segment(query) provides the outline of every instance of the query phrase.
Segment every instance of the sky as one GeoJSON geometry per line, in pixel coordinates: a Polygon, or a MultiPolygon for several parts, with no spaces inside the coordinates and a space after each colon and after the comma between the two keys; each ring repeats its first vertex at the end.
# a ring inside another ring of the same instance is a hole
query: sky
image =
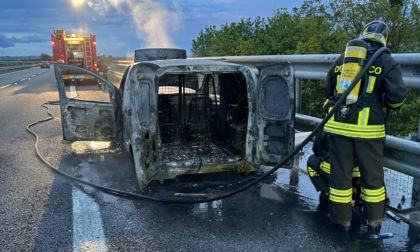
{"type": "Polygon", "coordinates": [[[222,25],[240,21],[249,18],[253,19],[258,16],[266,18],[273,16],[275,10],[279,8],[287,8],[300,7],[304,0],[162,0],[84,0],[83,5],[76,6],[73,0],[0,0],[0,57],[13,56],[38,56],[43,53],[52,55],[51,34],[54,29],[64,29],[66,33],[81,33],[83,22],[86,33],[91,33],[96,35],[98,54],[117,56],[129,56],[134,54],[134,50],[141,48],[161,47],[186,49],[189,56],[192,42],[206,26],[216,25],[217,29],[222,25]]]}

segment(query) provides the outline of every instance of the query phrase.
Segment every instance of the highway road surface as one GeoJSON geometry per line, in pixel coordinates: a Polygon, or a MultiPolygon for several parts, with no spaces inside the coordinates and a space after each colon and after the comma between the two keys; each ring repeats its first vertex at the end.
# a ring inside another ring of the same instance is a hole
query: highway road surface
{"type": "Polygon", "coordinates": [[[405,221],[397,222],[387,217],[383,221],[381,232],[392,232],[395,237],[387,239],[373,239],[365,226],[361,225],[361,215],[356,211],[354,215],[353,228],[350,232],[343,232],[330,227],[326,221],[327,207],[318,203],[318,195],[303,170],[306,164],[307,149],[295,157],[295,169],[281,169],[262,182],[240,193],[224,199],[206,203],[188,204],[167,204],[148,199],[136,199],[113,195],[69,179],[51,169],[56,169],[77,178],[104,186],[132,193],[142,193],[150,197],[178,199],[182,200],[206,193],[225,193],[253,180],[258,174],[248,177],[242,177],[231,174],[211,177],[191,178],[174,181],[154,182],[143,192],[139,192],[134,173],[134,166],[126,154],[117,146],[104,142],[67,142],[62,139],[59,106],[52,104],[47,105],[55,118],[30,127],[39,137],[38,151],[52,167],[48,167],[36,154],[35,137],[26,130],[27,125],[49,117],[46,109],[40,105],[49,101],[57,101],[58,96],[53,69],[35,68],[0,76],[0,166],[0,251],[312,251],[420,251],[419,227],[405,221]]]}

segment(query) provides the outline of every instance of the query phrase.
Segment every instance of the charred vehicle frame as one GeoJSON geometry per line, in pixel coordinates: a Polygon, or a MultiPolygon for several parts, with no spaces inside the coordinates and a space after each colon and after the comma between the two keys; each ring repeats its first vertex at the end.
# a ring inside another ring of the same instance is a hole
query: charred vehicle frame
{"type": "MultiPolygon", "coordinates": [[[[56,64],[55,71],[59,91],[63,138],[70,141],[118,141],[130,152],[133,159],[138,183],[142,190],[152,180],[173,179],[180,175],[231,171],[246,173],[254,171],[258,165],[274,165],[294,150],[294,123],[295,109],[294,72],[291,64],[285,63],[258,67],[258,77],[250,67],[225,62],[197,59],[186,59],[185,49],[140,49],[135,51],[135,62],[127,68],[118,88],[107,80],[91,71],[79,67],[61,64],[56,64]],[[83,100],[69,96],[69,87],[65,85],[61,74],[62,70],[89,73],[105,85],[109,101],[99,101],[83,100]]],[[[292,167],[290,161],[286,167],[292,167]]]]}

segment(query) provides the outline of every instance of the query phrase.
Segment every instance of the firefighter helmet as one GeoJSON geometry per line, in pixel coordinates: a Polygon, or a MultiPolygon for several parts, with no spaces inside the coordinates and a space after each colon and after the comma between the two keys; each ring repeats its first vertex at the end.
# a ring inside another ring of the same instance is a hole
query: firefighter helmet
{"type": "Polygon", "coordinates": [[[378,21],[373,21],[365,25],[361,33],[360,34],[359,38],[365,40],[369,40],[374,41],[380,43],[385,46],[386,46],[389,39],[389,28],[384,22],[376,20],[378,21]]]}

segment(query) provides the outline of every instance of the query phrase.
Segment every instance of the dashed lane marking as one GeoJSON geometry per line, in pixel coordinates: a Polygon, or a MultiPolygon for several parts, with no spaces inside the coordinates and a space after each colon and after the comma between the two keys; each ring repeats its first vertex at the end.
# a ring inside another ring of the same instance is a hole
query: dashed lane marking
{"type": "Polygon", "coordinates": [[[5,85],[0,87],[0,89],[2,89],[12,85],[13,84],[7,84],[5,85]]]}
{"type": "Polygon", "coordinates": [[[103,226],[101,218],[99,211],[99,207],[93,198],[78,189],[73,187],[72,191],[73,205],[73,251],[80,252],[94,251],[107,252],[105,236],[103,230],[103,226]]]}
{"type": "MultiPolygon", "coordinates": [[[[38,75],[42,74],[42,73],[47,71],[42,71],[38,73],[33,75],[30,77],[25,78],[20,80],[20,82],[22,82],[26,80],[31,80],[31,77],[34,78],[38,75]]],[[[12,72],[1,74],[0,75],[0,76],[9,74],[19,72],[21,71],[14,71],[16,72],[12,72]]],[[[13,84],[6,84],[8,85],[1,86],[0,89],[2,89],[12,85],[13,84]]],[[[13,83],[16,85],[19,83],[13,83]]]]}

